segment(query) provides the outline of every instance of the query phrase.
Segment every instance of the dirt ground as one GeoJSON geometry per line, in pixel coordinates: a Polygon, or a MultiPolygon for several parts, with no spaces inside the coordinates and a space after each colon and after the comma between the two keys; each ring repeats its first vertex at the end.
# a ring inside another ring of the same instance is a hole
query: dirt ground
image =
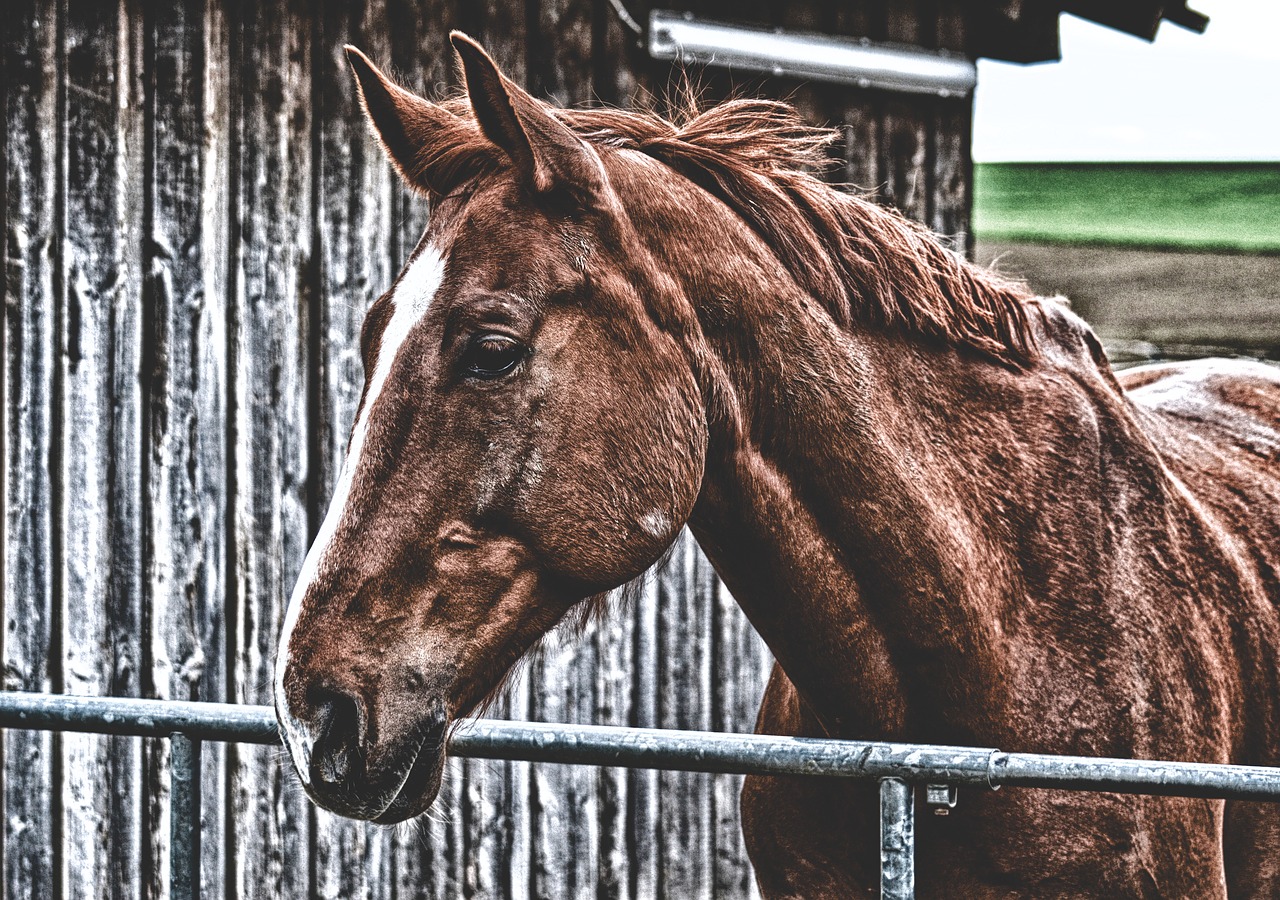
{"type": "Polygon", "coordinates": [[[1095,327],[1116,362],[1231,354],[1280,360],[1280,256],[1140,250],[1119,248],[978,241],[975,260],[1026,280],[1038,293],[1068,296],[1074,309],[1095,327]]]}

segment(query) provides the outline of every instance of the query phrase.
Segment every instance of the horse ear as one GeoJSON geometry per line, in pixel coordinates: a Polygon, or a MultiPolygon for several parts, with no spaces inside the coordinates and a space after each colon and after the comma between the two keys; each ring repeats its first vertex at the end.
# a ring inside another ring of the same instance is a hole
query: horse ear
{"type": "Polygon", "coordinates": [[[470,37],[458,31],[452,31],[450,39],[461,60],[470,101],[478,123],[484,135],[510,157],[524,183],[539,195],[565,188],[582,201],[603,184],[603,172],[593,151],[563,122],[551,114],[546,107],[504,76],[484,49],[470,37]]]}
{"type": "Polygon", "coordinates": [[[363,107],[387,155],[403,179],[411,186],[427,192],[433,192],[427,165],[431,156],[429,148],[433,146],[441,129],[457,124],[457,118],[441,107],[397,85],[386,76],[358,49],[351,45],[344,45],[346,57],[355,75],[363,107]]]}

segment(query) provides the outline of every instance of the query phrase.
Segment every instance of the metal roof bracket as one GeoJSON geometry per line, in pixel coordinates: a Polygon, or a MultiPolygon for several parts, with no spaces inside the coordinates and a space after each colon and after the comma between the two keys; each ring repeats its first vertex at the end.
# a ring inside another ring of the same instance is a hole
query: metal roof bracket
{"type": "Polygon", "coordinates": [[[962,55],[901,45],[880,44],[864,39],[785,31],[704,21],[682,13],[654,9],[650,17],[648,49],[654,59],[719,66],[779,76],[847,84],[862,88],[950,97],[967,97],[976,85],[976,63],[962,55]]]}

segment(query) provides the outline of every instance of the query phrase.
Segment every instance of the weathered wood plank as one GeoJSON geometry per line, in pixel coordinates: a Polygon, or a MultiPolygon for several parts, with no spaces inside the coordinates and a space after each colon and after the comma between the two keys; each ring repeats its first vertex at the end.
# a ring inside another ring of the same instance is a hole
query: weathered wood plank
{"type": "MultiPolygon", "coordinates": [[[[841,136],[832,154],[844,164],[835,166],[828,174],[831,180],[868,192],[877,192],[883,177],[880,166],[880,136],[881,98],[874,92],[844,85],[812,84],[805,91],[815,96],[817,107],[811,111],[802,107],[801,111],[812,121],[829,125],[840,130],[841,136]]],[[[806,6],[810,17],[796,25],[827,33],[864,38],[884,32],[884,11],[861,4],[830,4],[812,0],[806,6]]]]}
{"type": "MultiPolygon", "coordinates": [[[[388,0],[387,21],[391,42],[391,70],[407,88],[432,99],[441,99],[458,86],[458,78],[453,51],[448,40],[449,30],[455,27],[456,11],[453,0],[388,0]]],[[[426,200],[402,187],[395,195],[392,215],[393,231],[390,249],[393,271],[398,272],[413,251],[426,226],[429,211],[426,200]]]]}
{"type": "Polygon", "coordinates": [[[839,126],[842,131],[842,147],[843,164],[839,176],[844,183],[862,191],[876,193],[883,180],[878,149],[881,143],[880,131],[881,123],[873,104],[864,100],[845,105],[839,126]]]}
{"type": "MultiPolygon", "coordinates": [[[[461,763],[460,806],[458,817],[462,823],[462,845],[463,889],[466,897],[527,897],[530,853],[527,828],[518,830],[514,824],[520,819],[529,820],[526,811],[529,787],[529,767],[490,760],[466,760],[461,763]]],[[[525,718],[524,712],[528,707],[528,679],[522,673],[485,714],[498,718],[525,718]]]]}
{"type": "MultiPolygon", "coordinates": [[[[601,874],[599,857],[600,821],[598,810],[598,773],[591,769],[557,766],[537,766],[533,767],[530,810],[533,844],[533,876],[530,890],[534,896],[586,896],[595,894],[601,874]]],[[[539,721],[566,722],[586,722],[597,718],[595,671],[597,667],[596,623],[592,622],[579,635],[575,629],[564,629],[552,636],[532,669],[530,717],[539,721]]]]}
{"type": "MultiPolygon", "coordinates": [[[[503,863],[507,879],[509,897],[513,900],[528,900],[533,896],[530,892],[533,851],[533,836],[534,822],[529,810],[533,767],[527,763],[510,762],[506,764],[506,793],[503,799],[503,822],[508,836],[502,848],[505,857],[503,863]]],[[[508,688],[502,713],[511,719],[529,720],[532,699],[532,678],[528,666],[523,666],[508,688]]]]}
{"type": "MultiPolygon", "coordinates": [[[[230,699],[243,703],[271,703],[272,669],[284,607],[305,554],[309,522],[308,369],[309,292],[316,289],[312,275],[312,233],[310,29],[300,3],[247,4],[233,36],[234,170],[238,233],[234,235],[237,278],[229,288],[236,336],[231,352],[233,452],[235,577],[230,699]]],[[[234,897],[302,897],[311,892],[310,805],[272,750],[234,747],[230,752],[231,833],[236,844],[230,893],[234,897]]]]}
{"type": "MultiPolygon", "coordinates": [[[[658,727],[700,730],[711,729],[711,624],[715,575],[688,531],[682,533],[670,559],[659,573],[658,690],[658,727]]],[[[660,772],[658,777],[660,812],[660,893],[665,896],[710,897],[712,888],[711,776],[699,773],[660,772]]]]}
{"type": "MultiPolygon", "coordinates": [[[[971,157],[973,98],[938,99],[935,108],[931,137],[932,176],[930,194],[932,209],[929,225],[960,253],[973,255],[973,237],[970,224],[972,209],[971,187],[973,166],[971,157]]],[[[968,43],[966,14],[960,0],[937,0],[933,43],[940,48],[962,52],[968,43]]]]}
{"type": "MultiPolygon", "coordinates": [[[[773,662],[772,657],[726,587],[717,579],[711,592],[713,665],[711,677],[711,728],[716,731],[741,732],[753,730],[764,689],[773,662]]],[[[713,781],[713,896],[753,896],[756,890],[755,880],[742,837],[739,809],[742,778],[738,776],[718,776],[713,781]]]]}
{"type": "MultiPolygon", "coordinates": [[[[928,222],[929,211],[930,170],[928,165],[930,106],[931,102],[889,94],[884,101],[881,130],[881,175],[883,187],[883,200],[917,221],[928,222]]],[[[919,45],[925,30],[915,7],[904,5],[892,5],[886,11],[886,32],[883,39],[898,43],[919,45]]]]}
{"type": "MultiPolygon", "coordinates": [[[[659,829],[659,773],[651,770],[629,770],[629,827],[627,838],[630,850],[630,877],[633,896],[640,900],[662,897],[660,881],[662,861],[657,840],[659,829]]],[[[658,672],[660,663],[659,640],[661,593],[657,571],[643,583],[634,612],[634,631],[631,726],[645,728],[660,727],[658,672]]]]}
{"type": "MultiPolygon", "coordinates": [[[[143,380],[146,389],[145,428],[147,571],[145,595],[143,690],[148,697],[221,701],[227,696],[226,653],[223,608],[226,595],[226,416],[227,362],[226,317],[229,223],[226,204],[228,181],[228,32],[222,10],[201,0],[188,0],[162,9],[147,9],[149,51],[146,119],[148,131],[143,380]]],[[[147,897],[166,896],[169,853],[168,794],[169,742],[148,741],[146,761],[147,800],[142,869],[147,897]]],[[[222,835],[225,828],[225,746],[214,742],[204,748],[202,826],[207,835],[222,835]]],[[[224,893],[225,850],[222,840],[202,841],[201,879],[207,897],[224,893]]]]}
{"type": "Polygon", "coordinates": [[[528,49],[526,88],[535,96],[551,100],[561,106],[579,105],[591,101],[592,73],[592,27],[593,5],[591,0],[541,0],[536,5],[538,19],[527,21],[528,49]]]}
{"type": "MultiPolygon", "coordinates": [[[[514,4],[506,0],[476,0],[459,5],[456,22],[450,27],[461,29],[479,41],[507,76],[517,84],[526,85],[529,76],[528,57],[529,40],[538,32],[529,30],[526,19],[529,8],[528,4],[514,4]]],[[[451,57],[453,52],[447,41],[447,29],[440,34],[440,52],[451,57]]],[[[434,52],[435,47],[424,48],[424,53],[434,52]]]]}
{"type": "Polygon", "coordinates": [[[972,132],[972,101],[968,99],[939,100],[931,131],[932,151],[932,171],[930,197],[932,209],[929,225],[953,249],[965,255],[972,255],[973,237],[970,225],[972,209],[971,181],[972,163],[970,152],[972,132]]]}
{"type": "MultiPolygon", "coordinates": [[[[52,476],[54,413],[58,404],[55,370],[55,284],[59,283],[60,226],[64,223],[59,204],[60,70],[57,5],[53,0],[30,0],[9,5],[5,15],[4,65],[6,134],[5,173],[5,241],[4,596],[3,662],[5,689],[49,691],[60,678],[49,658],[54,629],[53,482],[52,476]]],[[[9,898],[48,897],[56,886],[54,795],[52,764],[55,741],[48,733],[8,731],[3,734],[3,894],[9,898]]]]}
{"type": "MultiPolygon", "coordinates": [[[[635,598],[615,592],[603,617],[596,627],[595,711],[593,720],[599,724],[627,726],[631,723],[636,619],[639,614],[635,598]]],[[[628,839],[629,778],[625,769],[601,768],[596,772],[597,810],[599,834],[597,896],[600,900],[623,900],[632,896],[631,872],[632,854],[628,839]]]]}
{"type": "Polygon", "coordinates": [[[385,32],[390,37],[395,75],[406,87],[432,99],[440,99],[451,89],[459,86],[459,75],[455,65],[455,55],[448,38],[449,32],[457,26],[465,4],[453,0],[387,0],[385,32]]]}
{"type": "MultiPolygon", "coordinates": [[[[142,651],[140,644],[141,555],[140,364],[142,149],[141,16],[124,4],[69,2],[63,30],[66,86],[65,204],[68,229],[64,235],[61,364],[66,401],[62,408],[61,501],[55,509],[62,530],[60,580],[62,690],[75,695],[138,694],[142,651]]],[[[140,741],[68,734],[62,738],[63,889],[67,897],[127,897],[139,895],[140,805],[140,741]]]]}
{"type": "Polygon", "coordinates": [[[915,220],[928,222],[928,193],[930,174],[927,157],[929,140],[928,125],[916,107],[903,101],[895,99],[885,102],[881,125],[881,181],[883,201],[915,220]]]}
{"type": "Polygon", "coordinates": [[[599,103],[611,106],[635,107],[641,104],[642,86],[648,79],[646,72],[652,64],[646,49],[641,49],[639,36],[628,28],[605,0],[596,3],[592,21],[592,94],[599,103]]]}
{"type": "MultiPolygon", "coordinates": [[[[11,23],[7,18],[0,22],[0,113],[0,145],[5,148],[4,172],[0,180],[0,235],[3,239],[6,310],[3,323],[0,327],[0,407],[6,412],[0,423],[0,510],[5,514],[0,523],[0,604],[6,599],[4,593],[7,584],[8,522],[9,425],[7,412],[10,406],[9,382],[7,361],[9,357],[8,301],[9,293],[9,263],[12,255],[16,264],[23,262],[9,248],[9,224],[10,174],[8,152],[8,139],[10,119],[9,58],[12,47],[10,40],[11,23]]],[[[5,852],[7,832],[3,824],[5,817],[5,757],[3,736],[0,736],[0,885],[5,884],[4,874],[7,870],[5,852]]],[[[5,628],[0,628],[0,667],[5,659],[5,628]]]]}

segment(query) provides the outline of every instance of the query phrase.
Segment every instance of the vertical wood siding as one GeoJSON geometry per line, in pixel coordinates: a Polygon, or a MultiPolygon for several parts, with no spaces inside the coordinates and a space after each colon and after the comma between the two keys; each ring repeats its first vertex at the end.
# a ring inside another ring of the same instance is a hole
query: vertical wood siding
{"type": "MultiPolygon", "coordinates": [[[[418,91],[435,96],[457,84],[446,32],[458,26],[482,39],[511,76],[560,104],[651,105],[678,73],[647,60],[604,0],[272,0],[262,3],[209,0],[13,0],[3,18],[5,305],[3,335],[3,683],[5,688],[268,704],[281,611],[334,484],[363,381],[357,341],[364,310],[391,282],[425,226],[426,206],[400,188],[361,120],[340,46],[354,42],[418,91]]],[[[736,777],[452,760],[437,807],[416,826],[387,830],[336,819],[307,802],[278,750],[212,745],[205,750],[202,875],[208,898],[696,898],[753,896],[754,886],[738,829],[736,777]]],[[[768,653],[687,534],[634,595],[574,639],[551,638],[490,714],[555,721],[749,731],[770,666],[768,653]]],[[[0,743],[0,888],[5,898],[158,898],[168,896],[168,749],[163,741],[13,731],[0,743]]],[[[758,77],[735,86],[721,71],[691,73],[710,99],[736,89],[792,98],[807,116],[842,130],[833,179],[860,185],[968,246],[970,103],[961,100],[911,99],[758,77]]],[[[957,0],[879,4],[708,0],[685,5],[700,15],[963,49],[965,20],[957,0]]]]}

